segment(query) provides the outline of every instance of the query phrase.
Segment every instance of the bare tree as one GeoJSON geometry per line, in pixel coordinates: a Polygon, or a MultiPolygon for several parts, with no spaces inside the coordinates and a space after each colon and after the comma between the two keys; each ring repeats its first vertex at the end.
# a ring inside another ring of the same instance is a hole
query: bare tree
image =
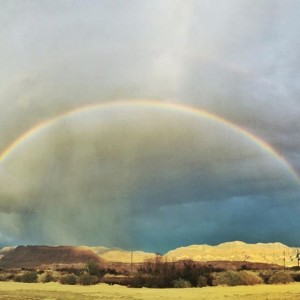
{"type": "Polygon", "coordinates": [[[299,269],[300,261],[300,253],[299,249],[297,249],[295,254],[291,256],[290,257],[290,258],[292,262],[295,258],[297,261],[297,266],[299,269]]]}

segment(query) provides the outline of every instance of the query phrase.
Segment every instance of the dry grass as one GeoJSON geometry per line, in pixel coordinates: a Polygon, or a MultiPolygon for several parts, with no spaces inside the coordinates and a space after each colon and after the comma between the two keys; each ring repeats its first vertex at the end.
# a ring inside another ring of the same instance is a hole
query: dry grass
{"type": "Polygon", "coordinates": [[[49,283],[45,284],[37,283],[30,284],[10,282],[0,282],[0,299],[10,300],[14,299],[23,300],[38,300],[42,299],[49,300],[77,300],[120,299],[162,299],[166,300],[171,299],[185,299],[189,300],[194,299],[212,299],[216,300],[221,299],[266,299],[271,300],[300,299],[300,284],[296,283],[285,285],[263,285],[253,286],[221,287],[192,288],[184,289],[149,289],[145,288],[137,289],[133,289],[120,286],[109,286],[105,284],[101,284],[94,286],[66,286],[55,283],[49,283]]]}

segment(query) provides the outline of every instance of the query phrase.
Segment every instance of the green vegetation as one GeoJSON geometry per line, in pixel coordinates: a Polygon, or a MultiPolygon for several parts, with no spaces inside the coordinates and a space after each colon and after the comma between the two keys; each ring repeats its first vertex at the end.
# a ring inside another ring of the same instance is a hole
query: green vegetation
{"type": "Polygon", "coordinates": [[[247,271],[228,271],[220,273],[217,277],[215,284],[218,285],[234,286],[243,285],[249,285],[262,284],[263,280],[260,276],[253,272],[247,271]]]}
{"type": "Polygon", "coordinates": [[[86,267],[88,274],[95,276],[98,276],[99,274],[100,268],[98,264],[98,263],[93,260],[89,260],[87,263],[86,267]]]}
{"type": "Polygon", "coordinates": [[[59,281],[61,284],[70,285],[76,285],[78,281],[78,277],[76,275],[72,274],[65,274],[67,275],[63,275],[60,279],[59,281]]]}
{"type": "Polygon", "coordinates": [[[256,273],[251,271],[240,271],[239,273],[241,280],[243,284],[241,285],[250,285],[263,284],[264,282],[262,278],[256,273]]]}
{"type": "Polygon", "coordinates": [[[13,278],[15,282],[33,283],[36,283],[38,278],[37,272],[33,271],[28,271],[19,275],[15,275],[13,278]]]}
{"type": "Polygon", "coordinates": [[[54,279],[52,275],[52,273],[47,272],[42,274],[41,275],[39,278],[39,282],[43,283],[47,283],[53,281],[54,281],[54,279]]]}
{"type": "Polygon", "coordinates": [[[208,285],[208,281],[206,277],[202,275],[201,274],[198,278],[197,287],[204,287],[208,285]]]}
{"type": "Polygon", "coordinates": [[[270,277],[268,283],[271,284],[286,284],[294,281],[294,279],[290,275],[286,273],[281,271],[282,272],[277,272],[270,277]]]}
{"type": "Polygon", "coordinates": [[[188,281],[180,278],[178,279],[173,281],[173,287],[176,288],[189,288],[191,287],[191,283],[188,281]]]}
{"type": "Polygon", "coordinates": [[[81,285],[94,285],[98,283],[99,281],[97,276],[90,275],[90,274],[85,273],[81,275],[80,276],[78,279],[78,283],[81,285]]]}
{"type": "Polygon", "coordinates": [[[7,281],[7,277],[5,275],[1,275],[0,273],[0,281],[7,281]]]}
{"type": "Polygon", "coordinates": [[[265,270],[261,270],[258,272],[243,270],[225,270],[208,265],[200,264],[196,262],[190,261],[171,262],[165,261],[159,255],[154,259],[148,260],[135,269],[135,273],[130,274],[125,268],[113,269],[100,269],[97,263],[90,261],[84,266],[68,268],[64,268],[44,271],[40,270],[35,271],[31,270],[4,270],[0,271],[0,281],[11,281],[29,283],[48,283],[53,281],[57,281],[63,285],[94,285],[99,283],[116,284],[131,287],[166,288],[186,288],[191,287],[224,286],[259,285],[263,283],[270,284],[286,284],[295,281],[300,281],[300,273],[292,270],[281,271],[265,270]]]}

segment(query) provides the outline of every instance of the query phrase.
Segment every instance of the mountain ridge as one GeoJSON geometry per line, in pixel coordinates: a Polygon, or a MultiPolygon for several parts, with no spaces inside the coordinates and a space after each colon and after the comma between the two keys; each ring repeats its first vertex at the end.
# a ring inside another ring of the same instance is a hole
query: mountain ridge
{"type": "MultiPolygon", "coordinates": [[[[284,244],[278,242],[270,243],[260,243],[250,244],[240,241],[233,241],[231,242],[225,242],[214,246],[205,244],[195,244],[187,246],[183,246],[169,251],[163,255],[159,255],[166,261],[194,260],[198,262],[217,261],[240,261],[255,262],[290,266],[294,266],[298,264],[296,256],[297,252],[297,247],[290,247],[284,244]]],[[[119,248],[110,248],[102,246],[56,246],[59,247],[71,247],[78,250],[79,252],[92,253],[96,255],[102,261],[113,263],[141,263],[147,260],[155,259],[158,254],[136,250],[132,251],[119,248]]],[[[0,249],[0,265],[8,254],[19,247],[4,247],[0,249]]]]}

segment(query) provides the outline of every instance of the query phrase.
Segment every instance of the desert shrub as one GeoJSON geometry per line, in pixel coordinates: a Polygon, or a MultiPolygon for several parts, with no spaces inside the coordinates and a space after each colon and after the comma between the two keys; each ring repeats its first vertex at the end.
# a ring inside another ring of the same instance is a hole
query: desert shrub
{"type": "Polygon", "coordinates": [[[8,281],[8,279],[5,275],[1,275],[0,273],[0,281],[4,282],[2,281],[8,281]]]}
{"type": "Polygon", "coordinates": [[[174,287],[174,283],[181,284],[182,280],[188,282],[190,286],[194,287],[199,286],[212,286],[216,277],[214,271],[221,271],[221,269],[217,269],[212,266],[203,266],[195,262],[189,260],[178,263],[171,263],[166,261],[162,261],[159,257],[159,259],[152,260],[148,260],[142,265],[138,269],[131,280],[130,286],[137,287],[164,288],[174,287]],[[177,279],[179,282],[177,283],[177,279]]]}
{"type": "Polygon", "coordinates": [[[161,288],[169,288],[174,286],[173,281],[179,278],[184,278],[178,274],[178,270],[176,269],[174,264],[162,261],[160,256],[154,260],[147,260],[138,270],[131,281],[131,286],[138,287],[161,288]]]}
{"type": "Polygon", "coordinates": [[[267,284],[271,275],[272,274],[270,274],[267,272],[259,272],[259,275],[262,279],[264,284],[267,284]]]}
{"type": "Polygon", "coordinates": [[[61,284],[72,285],[76,285],[78,280],[78,277],[76,275],[72,274],[68,274],[63,276],[59,280],[61,284]]]}
{"type": "Polygon", "coordinates": [[[47,272],[45,273],[43,273],[39,278],[39,282],[43,283],[47,283],[53,281],[54,281],[54,279],[51,273],[47,272]]]}
{"type": "MultiPolygon", "coordinates": [[[[97,284],[98,282],[105,283],[111,285],[115,284],[120,285],[128,286],[133,287],[141,287],[144,285],[140,285],[140,282],[132,276],[122,275],[114,275],[108,274],[100,279],[99,281],[97,277],[97,284]]],[[[137,276],[136,278],[138,278],[137,276]]]]}
{"type": "Polygon", "coordinates": [[[13,280],[14,280],[15,276],[15,274],[7,274],[7,279],[8,281],[13,280]]]}
{"type": "Polygon", "coordinates": [[[242,283],[240,284],[245,285],[250,285],[261,284],[263,283],[263,279],[257,274],[255,272],[247,271],[240,271],[239,273],[240,279],[242,283]]]}
{"type": "MultiPolygon", "coordinates": [[[[150,280],[149,281],[150,277],[151,276],[143,274],[138,272],[139,273],[134,274],[133,278],[131,279],[130,286],[135,287],[151,287],[149,286],[150,280]]],[[[105,278],[107,276],[104,276],[104,280],[105,278]]],[[[106,282],[105,280],[104,282],[106,282]]]]}
{"type": "Polygon", "coordinates": [[[242,283],[239,275],[237,271],[227,271],[219,274],[218,275],[216,280],[216,284],[219,285],[223,285],[232,286],[241,285],[242,283]]]}
{"type": "Polygon", "coordinates": [[[38,278],[38,276],[36,272],[34,271],[28,271],[21,275],[21,282],[30,283],[36,283],[38,278]]]}
{"type": "MultiPolygon", "coordinates": [[[[103,269],[99,269],[99,274],[100,276],[104,276],[106,274],[120,275],[122,273],[127,273],[125,272],[119,272],[115,269],[109,268],[105,269],[107,270],[103,269]]],[[[127,275],[129,274],[125,274],[123,275],[127,275]]]]}
{"type": "Polygon", "coordinates": [[[98,283],[98,278],[99,277],[95,276],[85,273],[86,274],[82,274],[78,279],[78,283],[81,285],[94,285],[98,283]]]}
{"type": "Polygon", "coordinates": [[[208,281],[206,277],[202,275],[201,274],[198,278],[197,286],[200,287],[204,287],[208,285],[208,281]]]}
{"type": "Polygon", "coordinates": [[[228,271],[220,273],[217,277],[216,282],[217,286],[218,285],[237,286],[238,285],[247,285],[262,284],[263,282],[262,278],[260,276],[253,272],[249,271],[239,271],[241,272],[235,271],[228,271]]]}
{"type": "Polygon", "coordinates": [[[56,270],[62,274],[72,274],[78,277],[79,276],[85,272],[86,271],[85,268],[80,268],[70,267],[66,267],[64,268],[60,268],[56,270]]]}
{"type": "Polygon", "coordinates": [[[173,284],[174,288],[187,288],[191,287],[191,283],[188,281],[180,278],[178,279],[173,281],[173,284]]]}
{"type": "Polygon", "coordinates": [[[89,260],[86,265],[87,271],[90,275],[99,275],[99,264],[93,260],[89,260]]]}
{"type": "Polygon", "coordinates": [[[212,273],[210,273],[208,277],[208,282],[209,284],[207,285],[213,286],[217,286],[218,284],[217,279],[220,273],[214,272],[212,273]]]}
{"type": "Polygon", "coordinates": [[[162,273],[162,275],[153,275],[141,274],[137,274],[131,279],[129,284],[133,287],[139,287],[158,288],[168,288],[173,287],[173,278],[172,281],[169,277],[165,277],[162,273]]]}
{"type": "Polygon", "coordinates": [[[15,275],[12,279],[14,280],[12,281],[18,282],[22,282],[22,278],[21,275],[15,275]]]}
{"type": "Polygon", "coordinates": [[[299,282],[300,282],[300,274],[298,273],[294,273],[289,275],[293,278],[294,281],[299,282]]]}
{"type": "Polygon", "coordinates": [[[286,284],[294,281],[292,277],[288,274],[282,271],[278,271],[280,272],[277,272],[270,277],[268,283],[271,284],[286,284]]]}

